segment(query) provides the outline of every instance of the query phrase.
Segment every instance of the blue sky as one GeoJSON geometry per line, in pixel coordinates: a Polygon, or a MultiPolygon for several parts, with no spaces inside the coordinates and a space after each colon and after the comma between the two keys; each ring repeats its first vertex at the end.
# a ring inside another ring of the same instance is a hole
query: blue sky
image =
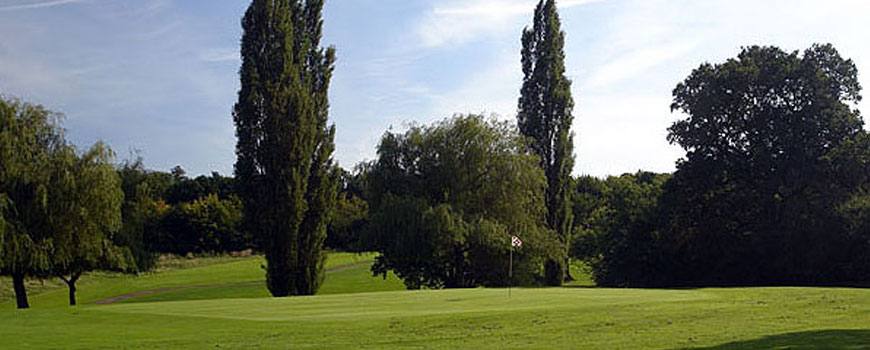
{"type": "MultiPolygon", "coordinates": [[[[149,168],[165,170],[180,164],[192,175],[215,171],[231,175],[235,141],[231,112],[238,88],[238,44],[241,34],[239,21],[249,1],[243,0],[0,0],[0,93],[39,103],[65,114],[69,138],[81,147],[103,139],[124,159],[133,150],[140,150],[149,168]]],[[[832,42],[844,57],[852,58],[858,66],[863,87],[870,86],[870,48],[866,36],[870,31],[870,0],[730,0],[560,0],[560,11],[566,36],[566,67],[575,100],[575,174],[614,175],[638,170],[671,171],[683,151],[665,141],[666,127],[680,116],[669,112],[671,89],[703,61],[718,62],[736,55],[742,45],[775,45],[787,50],[801,50],[816,42],[832,42]]],[[[326,0],[324,43],[337,47],[338,61],[330,93],[331,117],[337,128],[335,159],[348,169],[361,160],[373,158],[379,137],[390,128],[400,132],[410,123],[427,123],[459,113],[486,113],[513,120],[522,76],[519,63],[520,33],[530,20],[536,0],[326,0]]]]}

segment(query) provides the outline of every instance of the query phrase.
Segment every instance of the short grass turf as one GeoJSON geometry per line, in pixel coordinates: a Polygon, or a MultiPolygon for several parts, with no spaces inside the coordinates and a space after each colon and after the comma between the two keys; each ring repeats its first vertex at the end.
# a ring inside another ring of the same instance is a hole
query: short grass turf
{"type": "MultiPolygon", "coordinates": [[[[260,266],[266,262],[261,255],[241,258],[216,257],[177,261],[171,261],[154,271],[137,276],[101,273],[87,274],[77,285],[77,299],[80,304],[89,304],[126,294],[148,290],[183,288],[175,291],[150,294],[124,299],[118,302],[189,300],[225,298],[253,298],[270,296],[264,284],[264,271],[260,266]]],[[[372,253],[351,253],[335,252],[329,254],[325,268],[330,270],[319,293],[347,293],[404,289],[403,284],[392,274],[386,279],[371,276],[368,268],[376,255],[372,253]],[[351,269],[353,273],[345,272],[351,269]]],[[[60,284],[49,290],[40,293],[38,287],[29,297],[32,308],[37,309],[66,307],[68,300],[66,285],[60,284]]],[[[14,308],[14,302],[10,294],[5,300],[0,297],[0,309],[14,308]]],[[[11,291],[11,283],[0,283],[0,287],[5,287],[11,291]]]]}
{"type": "Polygon", "coordinates": [[[0,348],[7,349],[451,349],[463,348],[486,349],[870,349],[870,291],[859,289],[815,288],[757,288],[669,290],[573,288],[512,289],[510,297],[506,289],[476,289],[399,291],[284,298],[226,299],[137,303],[23,310],[0,311],[0,348]]]}
{"type": "MultiPolygon", "coordinates": [[[[404,290],[404,285],[394,274],[389,274],[386,279],[379,277],[373,277],[370,271],[371,263],[355,264],[348,266],[337,266],[336,270],[327,272],[324,283],[318,291],[318,295],[404,290]]],[[[223,284],[207,285],[139,296],[118,301],[121,303],[130,303],[164,301],[199,300],[230,298],[260,298],[269,297],[270,295],[263,281],[258,281],[251,283],[223,284]]]]}
{"type": "Polygon", "coordinates": [[[18,311],[8,300],[0,311],[0,349],[466,349],[870,349],[870,290],[842,288],[747,288],[666,290],[644,289],[611,289],[580,287],[550,288],[473,289],[405,291],[376,291],[380,289],[401,289],[401,283],[392,276],[386,280],[371,277],[367,265],[374,256],[338,253],[332,255],[328,267],[345,266],[329,273],[320,295],[308,297],[269,298],[262,285],[241,285],[240,289],[216,287],[185,290],[132,299],[108,305],[95,305],[93,301],[130,291],[169,286],[245,282],[262,278],[259,257],[228,260],[134,277],[93,276],[83,287],[82,305],[74,308],[65,306],[65,289],[33,296],[34,309],[18,311]],[[258,287],[261,298],[251,298],[250,288],[258,287]]]}

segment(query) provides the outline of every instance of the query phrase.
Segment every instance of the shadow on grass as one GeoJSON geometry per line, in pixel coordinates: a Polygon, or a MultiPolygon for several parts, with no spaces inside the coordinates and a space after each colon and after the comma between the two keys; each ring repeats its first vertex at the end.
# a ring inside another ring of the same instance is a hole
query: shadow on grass
{"type": "Polygon", "coordinates": [[[781,349],[800,350],[843,349],[853,350],[864,349],[870,349],[870,330],[820,330],[788,333],[762,337],[758,339],[733,342],[710,347],[698,348],[683,348],[685,349],[720,350],[753,349],[781,349]]]}

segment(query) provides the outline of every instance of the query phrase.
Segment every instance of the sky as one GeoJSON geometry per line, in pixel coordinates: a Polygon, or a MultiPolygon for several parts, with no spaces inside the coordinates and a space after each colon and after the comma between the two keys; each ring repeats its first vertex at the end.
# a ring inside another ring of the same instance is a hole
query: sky
{"type": "MultiPolygon", "coordinates": [[[[115,150],[120,161],[139,153],[149,168],[166,171],[179,164],[191,175],[212,173],[233,174],[235,138],[231,112],[238,93],[240,22],[249,0],[0,0],[0,94],[40,104],[64,114],[68,139],[83,148],[102,139],[115,150]]],[[[575,175],[607,176],[642,170],[670,173],[684,152],[666,141],[667,127],[682,116],[669,110],[672,88],[703,62],[717,63],[736,56],[744,45],[775,45],[787,51],[804,50],[814,43],[830,43],[857,65],[862,86],[870,87],[870,48],[866,36],[870,31],[870,0],[558,0],[562,29],[566,32],[565,63],[574,99],[575,175]]],[[[337,128],[335,160],[346,169],[376,156],[376,144],[386,131],[400,132],[412,124],[426,124],[460,113],[480,113],[514,121],[522,78],[520,67],[520,35],[530,23],[536,0],[326,0],[323,44],[335,46],[338,58],[330,92],[330,118],[337,128]]]]}

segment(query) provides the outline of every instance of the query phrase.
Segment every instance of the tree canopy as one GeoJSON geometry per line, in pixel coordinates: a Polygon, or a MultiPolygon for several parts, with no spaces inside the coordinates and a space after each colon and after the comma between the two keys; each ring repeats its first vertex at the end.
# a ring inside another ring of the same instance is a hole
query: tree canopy
{"type": "Polygon", "coordinates": [[[624,287],[653,285],[658,284],[663,272],[658,270],[665,266],[662,262],[664,250],[657,238],[662,224],[660,200],[665,184],[670,178],[670,174],[658,174],[647,172],[638,172],[634,174],[626,174],[600,179],[588,176],[578,178],[574,196],[576,224],[572,255],[583,261],[591,269],[593,278],[599,285],[624,287]]]}
{"type": "Polygon", "coordinates": [[[668,139],[686,150],[665,196],[669,212],[668,240],[672,240],[681,276],[674,276],[680,280],[721,284],[740,283],[823,283],[858,278],[856,258],[866,253],[868,244],[850,234],[837,208],[851,197],[867,177],[866,161],[849,155],[862,153],[863,122],[853,104],[861,99],[856,67],[852,61],[843,59],[831,45],[816,45],[802,52],[785,52],[775,47],[747,47],[735,58],[720,64],[703,64],[674,89],[672,109],[686,113],[687,117],[674,123],[669,129],[668,139]]]}
{"type": "Polygon", "coordinates": [[[83,272],[99,269],[127,270],[132,262],[129,251],[112,244],[111,238],[121,225],[120,205],[123,198],[117,174],[111,162],[112,152],[103,143],[98,143],[89,150],[80,155],[75,148],[67,143],[58,122],[60,115],[42,107],[19,101],[0,98],[0,183],[0,274],[12,276],[18,307],[29,308],[23,281],[27,277],[43,278],[58,275],[66,280],[70,288],[70,303],[74,304],[75,282],[83,272]]]}
{"type": "Polygon", "coordinates": [[[368,222],[369,212],[369,206],[364,197],[362,185],[364,174],[363,168],[359,167],[352,173],[339,168],[340,177],[337,197],[335,207],[335,212],[329,224],[325,245],[331,249],[350,251],[358,251],[362,249],[361,240],[363,231],[368,222]]]}
{"type": "Polygon", "coordinates": [[[559,245],[546,225],[543,191],[547,181],[538,167],[539,158],[528,152],[527,143],[510,124],[473,115],[459,116],[428,126],[414,126],[402,134],[386,133],[378,146],[378,158],[371,166],[366,180],[371,211],[371,225],[367,242],[382,253],[373,267],[374,273],[384,275],[391,269],[411,288],[470,287],[484,285],[507,285],[508,256],[511,235],[520,237],[525,242],[515,261],[516,281],[523,284],[534,284],[543,281],[542,267],[545,259],[563,259],[559,245]]]}
{"type": "Polygon", "coordinates": [[[135,262],[129,248],[122,248],[112,244],[112,236],[121,229],[121,206],[123,198],[119,177],[112,163],[113,152],[100,142],[80,155],[73,146],[68,146],[58,149],[54,156],[50,166],[49,187],[45,214],[48,221],[48,227],[53,245],[52,254],[52,273],[65,281],[69,288],[70,305],[75,305],[76,282],[84,272],[95,270],[136,271],[135,262]]]}
{"type": "Polygon", "coordinates": [[[870,136],[863,129],[863,121],[855,105],[861,99],[856,67],[851,60],[843,59],[831,45],[815,45],[802,52],[785,52],[775,47],[746,47],[737,57],[718,64],[703,63],[674,89],[672,109],[686,114],[669,128],[668,140],[687,150],[672,177],[641,173],[600,180],[586,177],[578,179],[575,213],[579,219],[573,254],[588,263],[598,284],[608,286],[839,284],[866,281],[870,267],[870,231],[865,219],[870,217],[870,136]]]}
{"type": "Polygon", "coordinates": [[[53,247],[44,214],[47,208],[49,183],[49,172],[52,156],[56,149],[65,145],[62,129],[58,126],[57,121],[61,116],[42,107],[13,99],[0,98],[0,172],[0,274],[12,277],[18,306],[20,309],[29,307],[24,286],[24,278],[30,276],[49,276],[51,272],[51,252],[53,247]]]}

